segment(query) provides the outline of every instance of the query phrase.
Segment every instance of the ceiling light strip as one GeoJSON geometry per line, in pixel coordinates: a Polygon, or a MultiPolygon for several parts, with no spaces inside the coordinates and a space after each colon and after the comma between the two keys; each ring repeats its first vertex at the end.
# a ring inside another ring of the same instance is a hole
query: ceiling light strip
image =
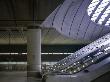
{"type": "Polygon", "coordinates": [[[27,62],[0,62],[0,65],[4,65],[11,64],[21,64],[19,65],[23,64],[22,65],[26,64],[27,66],[27,62]]]}

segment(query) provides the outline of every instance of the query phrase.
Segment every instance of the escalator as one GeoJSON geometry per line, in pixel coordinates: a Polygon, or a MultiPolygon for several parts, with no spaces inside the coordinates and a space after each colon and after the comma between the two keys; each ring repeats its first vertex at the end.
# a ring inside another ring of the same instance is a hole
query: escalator
{"type": "Polygon", "coordinates": [[[63,59],[57,63],[50,67],[49,67],[45,73],[46,74],[75,74],[80,72],[84,70],[85,70],[86,73],[88,71],[84,69],[86,69],[94,65],[96,65],[97,68],[97,63],[99,63],[104,60],[108,58],[110,55],[110,33],[108,33],[108,34],[102,37],[88,45],[82,48],[74,53],[63,59]]]}

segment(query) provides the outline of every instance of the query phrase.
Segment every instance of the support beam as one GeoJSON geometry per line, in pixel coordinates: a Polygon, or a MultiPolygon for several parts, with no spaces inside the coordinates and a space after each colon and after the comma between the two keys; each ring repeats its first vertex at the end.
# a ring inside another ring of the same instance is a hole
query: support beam
{"type": "Polygon", "coordinates": [[[32,28],[30,29],[28,29],[27,36],[28,34],[27,39],[27,51],[28,55],[27,53],[28,68],[28,76],[31,77],[39,78],[40,77],[41,67],[41,29],[40,28],[36,28],[35,30],[35,26],[32,30],[32,28]]]}

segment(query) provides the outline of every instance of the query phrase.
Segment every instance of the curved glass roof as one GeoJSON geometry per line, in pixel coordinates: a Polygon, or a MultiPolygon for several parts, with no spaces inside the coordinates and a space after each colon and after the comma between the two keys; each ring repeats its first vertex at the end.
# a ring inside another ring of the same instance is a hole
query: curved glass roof
{"type": "Polygon", "coordinates": [[[65,36],[69,38],[71,38],[78,41],[85,41],[83,42],[89,41],[93,41],[110,32],[110,21],[109,21],[110,16],[109,12],[110,14],[110,0],[66,0],[56,8],[45,20],[41,25],[41,27],[48,28],[54,28],[60,33],[65,36]]]}

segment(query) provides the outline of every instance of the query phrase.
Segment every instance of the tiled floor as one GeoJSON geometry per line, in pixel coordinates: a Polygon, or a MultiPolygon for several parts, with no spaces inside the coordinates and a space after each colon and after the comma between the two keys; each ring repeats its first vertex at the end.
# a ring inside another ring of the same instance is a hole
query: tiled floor
{"type": "Polygon", "coordinates": [[[0,72],[0,82],[27,82],[27,72],[0,72]]]}
{"type": "Polygon", "coordinates": [[[41,78],[39,81],[39,79],[30,77],[27,79],[27,72],[23,72],[19,71],[21,72],[0,72],[0,82],[41,82],[41,78]]]}

